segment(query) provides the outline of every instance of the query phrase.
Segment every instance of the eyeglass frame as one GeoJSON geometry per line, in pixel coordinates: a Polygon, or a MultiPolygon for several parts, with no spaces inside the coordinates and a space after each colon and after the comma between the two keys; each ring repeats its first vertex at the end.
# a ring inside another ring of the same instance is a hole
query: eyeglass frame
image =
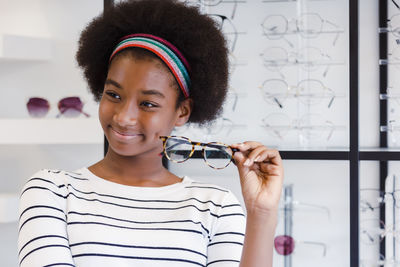
{"type": "Polygon", "coordinates": [[[369,210],[373,211],[378,208],[380,208],[383,204],[387,202],[388,200],[387,196],[391,196],[391,198],[395,204],[394,205],[398,208],[400,208],[400,204],[396,205],[396,201],[400,201],[400,194],[399,197],[395,197],[395,192],[400,192],[400,190],[395,190],[391,192],[385,191],[379,190],[381,189],[367,188],[363,188],[361,189],[360,190],[360,204],[365,204],[366,207],[364,208],[360,205],[361,212],[364,212],[369,209],[369,210]],[[372,205],[371,205],[370,201],[367,201],[366,198],[361,196],[362,193],[367,191],[373,191],[379,193],[378,204],[378,206],[372,205]]]}
{"type": "Polygon", "coordinates": [[[186,137],[182,136],[159,136],[159,137],[163,142],[163,153],[167,159],[173,162],[178,163],[182,163],[191,158],[194,153],[196,145],[202,147],[202,153],[203,159],[208,166],[214,169],[222,169],[226,168],[232,161],[235,164],[233,157],[234,153],[240,151],[239,149],[235,148],[232,147],[226,144],[219,142],[213,142],[205,143],[201,142],[193,141],[186,137]],[[167,140],[170,138],[176,138],[185,139],[192,146],[192,150],[187,158],[181,161],[171,159],[166,152],[166,146],[167,140]],[[212,147],[215,145],[226,147],[229,148],[232,152],[232,154],[230,159],[227,164],[223,167],[217,167],[210,165],[210,163],[206,161],[205,152],[205,146],[212,147]]]}
{"type": "MultiPolygon", "coordinates": [[[[27,109],[28,113],[32,118],[36,118],[40,119],[45,117],[49,114],[48,113],[54,104],[50,103],[51,102],[47,99],[43,97],[39,96],[33,96],[29,97],[25,97],[25,105],[27,109]],[[46,104],[47,108],[46,114],[42,117],[36,117],[31,115],[29,110],[29,106],[28,106],[31,100],[35,100],[33,99],[38,99],[45,100],[47,105],[46,104]]],[[[81,99],[81,97],[77,96],[66,96],[57,101],[57,107],[59,111],[59,112],[56,116],[56,118],[59,118],[64,115],[64,114],[68,109],[72,109],[77,111],[81,114],[82,114],[86,117],[92,117],[87,112],[83,111],[83,107],[86,102],[81,99]],[[80,110],[75,107],[70,107],[66,109],[63,111],[61,111],[61,102],[64,100],[71,99],[75,98],[80,101],[82,105],[82,109],[80,110]]]]}
{"type": "MultiPolygon", "coordinates": [[[[227,17],[227,16],[220,14],[215,13],[206,14],[209,16],[215,16],[221,18],[222,20],[221,24],[218,26],[220,27],[219,30],[225,35],[233,34],[233,40],[231,46],[232,47],[229,47],[229,52],[233,53],[235,49],[238,37],[239,32],[238,31],[232,20],[227,17]],[[223,25],[225,21],[228,21],[229,25],[230,24],[234,31],[232,32],[224,32],[223,29],[223,25]]],[[[226,43],[229,45],[228,42],[226,43]]]]}
{"type": "MultiPolygon", "coordinates": [[[[271,130],[275,134],[274,137],[278,137],[281,140],[283,140],[286,133],[280,135],[281,131],[277,130],[277,128],[281,128],[283,127],[287,129],[288,129],[288,133],[291,130],[297,130],[301,132],[305,129],[310,129],[320,127],[328,127],[328,135],[326,139],[326,142],[330,140],[335,130],[340,128],[340,126],[335,126],[334,123],[329,120],[325,120],[326,125],[322,125],[312,126],[306,124],[306,125],[301,124],[301,121],[308,116],[312,116],[314,115],[318,116],[323,119],[321,115],[317,113],[308,113],[304,114],[301,118],[297,119],[293,119],[288,116],[288,115],[284,113],[275,112],[269,114],[262,119],[262,127],[266,128],[267,130],[271,130]],[[288,121],[288,125],[272,125],[268,124],[267,120],[269,116],[273,116],[274,115],[281,115],[286,117],[288,121]]],[[[307,139],[307,140],[311,140],[311,139],[305,136],[303,137],[307,139]]]]}
{"type": "Polygon", "coordinates": [[[312,49],[318,52],[321,58],[322,62],[324,58],[328,61],[324,64],[317,64],[322,66],[326,65],[327,66],[323,72],[322,76],[326,77],[328,71],[331,65],[336,63],[331,63],[332,59],[329,55],[325,53],[320,49],[316,47],[312,46],[307,46],[303,47],[296,52],[292,52],[288,51],[284,48],[279,46],[272,46],[264,49],[260,56],[262,59],[264,67],[271,71],[278,72],[283,80],[285,77],[281,71],[282,68],[289,65],[299,65],[304,71],[311,72],[317,70],[318,66],[314,69],[311,69],[307,66],[316,66],[315,63],[319,61],[311,61],[307,60],[303,61],[299,60],[300,55],[301,56],[302,52],[307,50],[312,49]],[[265,55],[267,51],[270,51],[274,49],[278,49],[282,51],[287,56],[283,59],[273,60],[266,60],[265,55]],[[270,62],[274,63],[276,64],[271,64],[270,62]],[[282,61],[284,63],[278,63],[282,61]]]}
{"type": "MultiPolygon", "coordinates": [[[[327,107],[329,108],[331,107],[336,96],[334,91],[331,89],[325,86],[322,81],[315,79],[305,79],[298,82],[297,85],[292,86],[288,84],[285,80],[281,79],[268,79],[263,82],[263,83],[259,88],[262,92],[264,96],[264,100],[266,96],[266,98],[272,98],[273,100],[272,102],[276,103],[280,108],[283,108],[283,102],[281,101],[277,98],[278,94],[272,94],[268,93],[268,91],[264,89],[264,86],[267,82],[276,81],[282,82],[285,85],[286,89],[286,94],[281,94],[284,98],[285,99],[288,97],[289,93],[292,89],[297,91],[292,95],[296,98],[300,99],[301,94],[299,92],[299,88],[301,83],[308,82],[316,82],[320,84],[323,91],[325,92],[325,91],[329,92],[328,96],[330,99],[327,107]]],[[[313,105],[310,103],[303,103],[307,105],[313,105]]],[[[312,99],[312,96],[307,97],[312,99]]]]}
{"type": "Polygon", "coordinates": [[[279,255],[286,256],[293,254],[296,249],[296,244],[302,243],[303,244],[315,245],[322,246],[323,250],[323,257],[325,257],[326,256],[327,246],[325,243],[321,242],[308,241],[304,241],[298,240],[289,235],[288,235],[282,234],[284,235],[278,235],[274,237],[274,247],[276,251],[279,255]],[[293,251],[287,254],[282,254],[278,252],[277,245],[277,238],[279,238],[280,237],[284,237],[289,239],[293,241],[293,251]]]}
{"type": "MultiPolygon", "coordinates": [[[[203,5],[209,7],[214,7],[219,5],[223,3],[229,3],[229,4],[233,3],[234,5],[230,18],[233,19],[234,19],[236,13],[238,2],[239,4],[239,0],[233,0],[227,1],[221,0],[215,1],[218,3],[208,3],[208,1],[206,0],[194,0],[199,6],[203,5]]],[[[187,0],[183,3],[188,3],[192,2],[189,0],[187,0]]]]}
{"type": "Polygon", "coordinates": [[[263,33],[267,38],[271,40],[275,40],[283,38],[291,47],[295,47],[292,43],[283,36],[289,33],[289,24],[293,22],[295,23],[296,30],[292,33],[299,33],[302,37],[307,39],[312,38],[316,38],[320,33],[326,33],[322,30],[324,23],[328,23],[337,29],[337,31],[325,32],[328,33],[336,33],[336,36],[333,41],[333,46],[335,46],[338,38],[339,38],[339,33],[343,32],[338,25],[332,22],[321,17],[321,15],[315,12],[308,12],[304,13],[301,13],[298,18],[294,18],[290,20],[283,15],[279,14],[274,14],[266,16],[260,26],[263,28],[263,33]],[[299,27],[299,22],[304,15],[312,15],[317,17],[320,19],[321,23],[319,32],[311,34],[311,35],[307,33],[307,29],[302,31],[300,25],[299,27]],[[285,27],[285,33],[271,34],[279,36],[278,38],[272,38],[270,33],[266,33],[266,26],[264,25],[267,19],[273,17],[280,17],[284,20],[285,24],[284,29],[285,27]]]}

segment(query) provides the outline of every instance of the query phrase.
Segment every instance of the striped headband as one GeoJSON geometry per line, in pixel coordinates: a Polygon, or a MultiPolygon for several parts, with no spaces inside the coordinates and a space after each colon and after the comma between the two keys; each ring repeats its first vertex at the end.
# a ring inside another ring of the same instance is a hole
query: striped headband
{"type": "Polygon", "coordinates": [[[152,52],[158,56],[168,67],[173,74],[179,85],[186,99],[189,97],[189,90],[191,82],[189,76],[190,66],[185,58],[179,50],[173,45],[167,41],[159,37],[153,35],[147,34],[132,34],[123,37],[113,51],[110,57],[110,62],[115,54],[126,48],[131,47],[136,47],[143,48],[152,52]]]}

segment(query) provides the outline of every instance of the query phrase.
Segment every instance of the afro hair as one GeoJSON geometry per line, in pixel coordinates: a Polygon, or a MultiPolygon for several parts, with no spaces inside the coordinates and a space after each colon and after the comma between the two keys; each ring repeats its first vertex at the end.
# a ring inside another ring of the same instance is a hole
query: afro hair
{"type": "Polygon", "coordinates": [[[145,33],[158,36],[170,42],[179,49],[188,61],[191,67],[190,77],[191,77],[190,97],[193,101],[193,109],[188,122],[203,124],[213,121],[222,111],[222,106],[228,90],[228,51],[226,41],[216,22],[205,14],[201,13],[197,7],[189,6],[174,0],[131,0],[116,4],[92,20],[82,32],[79,41],[76,57],[78,64],[82,69],[90,90],[97,102],[101,99],[109,65],[109,58],[113,50],[123,36],[135,33],[145,33]]]}

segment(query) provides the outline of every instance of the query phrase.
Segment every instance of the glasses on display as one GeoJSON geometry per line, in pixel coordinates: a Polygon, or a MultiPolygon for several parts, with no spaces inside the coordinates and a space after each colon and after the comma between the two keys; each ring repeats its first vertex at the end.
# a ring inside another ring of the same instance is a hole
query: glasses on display
{"type": "Polygon", "coordinates": [[[385,223],[384,222],[378,219],[367,219],[360,222],[360,239],[364,244],[369,245],[377,244],[379,243],[389,234],[394,236],[397,242],[400,242],[399,237],[400,232],[397,230],[395,225],[389,225],[391,226],[385,225],[385,223]]]}
{"type": "MultiPolygon", "coordinates": [[[[76,117],[83,113],[86,117],[90,117],[90,115],[82,110],[84,104],[79,97],[67,97],[60,100],[57,105],[60,113],[55,117],[59,118],[60,116],[71,117],[76,117]]],[[[50,109],[49,101],[43,98],[37,97],[31,97],[26,105],[29,113],[31,117],[41,118],[46,116],[50,109]]]]}
{"type": "Polygon", "coordinates": [[[317,13],[302,13],[298,18],[289,20],[284,16],[279,14],[275,15],[270,15],[265,18],[262,23],[263,32],[267,37],[267,38],[272,40],[283,39],[292,47],[294,46],[285,36],[289,34],[294,34],[298,33],[304,38],[314,38],[318,37],[322,33],[336,33],[335,37],[332,44],[335,45],[338,38],[340,32],[343,32],[338,25],[328,20],[324,19],[317,13]],[[328,27],[324,25],[330,25],[328,26],[334,29],[323,29],[328,27]]]}
{"type": "Polygon", "coordinates": [[[389,120],[388,123],[388,125],[380,126],[380,131],[383,132],[388,132],[390,135],[390,139],[393,143],[394,145],[398,145],[400,142],[400,125],[398,121],[394,120],[389,120]]]}
{"type": "Polygon", "coordinates": [[[237,104],[239,96],[239,94],[235,88],[231,87],[230,86],[228,92],[227,96],[227,100],[225,104],[226,105],[230,104],[228,105],[231,107],[231,111],[235,111],[236,109],[237,104]],[[228,101],[231,100],[232,98],[232,101],[228,101]]]}
{"type": "Polygon", "coordinates": [[[246,125],[238,124],[234,122],[230,119],[225,117],[221,117],[213,122],[209,127],[204,127],[200,129],[207,136],[213,136],[220,135],[229,136],[233,130],[246,128],[246,125]]]}
{"type": "Polygon", "coordinates": [[[260,55],[262,58],[264,66],[269,70],[274,72],[278,72],[283,79],[285,78],[281,70],[283,67],[290,66],[294,66],[299,65],[303,69],[308,72],[316,71],[322,67],[326,67],[322,75],[324,77],[326,76],[330,66],[336,64],[341,64],[333,62],[331,58],[328,54],[324,53],[317,47],[308,46],[301,49],[297,52],[289,52],[285,49],[281,47],[269,47],[264,50],[260,55]]]}
{"type": "Polygon", "coordinates": [[[222,143],[216,142],[204,143],[191,141],[189,138],[181,136],[160,136],[160,138],[163,142],[163,151],[168,160],[172,161],[176,163],[181,163],[189,159],[193,155],[196,146],[201,147],[202,151],[203,158],[206,164],[210,167],[216,169],[222,169],[227,167],[233,160],[233,153],[240,150],[230,147],[231,146],[222,143]]]}
{"type": "Polygon", "coordinates": [[[325,137],[326,142],[330,140],[333,134],[336,129],[344,129],[345,127],[336,126],[330,121],[325,119],[319,114],[312,113],[308,113],[304,115],[298,120],[294,120],[290,119],[290,117],[283,113],[271,113],[262,119],[262,125],[268,132],[272,136],[281,140],[283,140],[290,130],[295,130],[299,131],[301,137],[305,139],[310,141],[319,139],[325,137]]]}
{"type": "Polygon", "coordinates": [[[238,37],[239,32],[237,30],[231,19],[224,15],[218,14],[208,14],[217,24],[220,30],[223,32],[227,39],[229,51],[233,53],[235,49],[238,37]]]}
{"type": "Polygon", "coordinates": [[[327,107],[330,108],[335,98],[335,94],[333,90],[325,86],[321,81],[313,79],[308,79],[300,81],[296,86],[289,86],[285,80],[279,79],[268,79],[270,80],[265,80],[260,88],[262,91],[265,100],[270,103],[275,104],[281,108],[283,108],[284,101],[288,98],[297,98],[301,102],[306,105],[313,105],[321,103],[323,99],[328,99],[328,103],[327,107]]]}
{"type": "Polygon", "coordinates": [[[277,253],[284,256],[291,255],[294,251],[297,245],[301,243],[304,244],[318,246],[322,249],[322,254],[320,255],[325,256],[326,254],[326,244],[322,243],[323,242],[302,241],[296,240],[292,237],[288,235],[279,235],[274,238],[274,246],[277,253]]]}
{"type": "Polygon", "coordinates": [[[400,92],[399,94],[398,90],[394,90],[392,87],[388,87],[387,89],[387,93],[381,94],[379,96],[380,100],[393,100],[396,104],[400,105],[400,92]]]}
{"type": "MultiPolygon", "coordinates": [[[[199,7],[205,6],[206,7],[215,7],[221,4],[226,4],[224,3],[230,4],[234,4],[230,17],[232,19],[234,19],[239,1],[240,0],[227,0],[229,1],[223,0],[186,0],[185,3],[186,4],[194,4],[199,7]]],[[[245,1],[240,1],[243,2],[245,1]]]]}
{"type": "Polygon", "coordinates": [[[396,7],[396,8],[400,9],[400,7],[398,3],[396,2],[398,1],[392,0],[391,1],[396,7]]]}
{"type": "Polygon", "coordinates": [[[370,211],[374,211],[374,210],[379,208],[385,203],[392,200],[395,207],[400,208],[400,190],[396,190],[392,192],[384,192],[378,189],[360,189],[360,210],[363,212],[370,210],[370,211]]]}
{"type": "Polygon", "coordinates": [[[385,259],[385,256],[381,254],[380,253],[379,258],[373,259],[361,259],[360,262],[360,267],[399,267],[400,265],[400,261],[397,260],[393,258],[387,259],[385,259]]]}
{"type": "Polygon", "coordinates": [[[387,27],[378,29],[380,33],[384,33],[391,32],[394,36],[399,37],[400,37],[400,14],[396,14],[391,17],[391,18],[387,20],[387,27]]]}
{"type": "Polygon", "coordinates": [[[389,53],[388,54],[388,59],[379,59],[379,64],[382,65],[392,65],[398,69],[400,69],[400,48],[398,47],[397,47],[394,49],[389,53]]]}
{"type": "Polygon", "coordinates": [[[328,207],[319,205],[301,202],[302,201],[293,200],[290,198],[288,198],[284,200],[286,201],[281,201],[279,205],[279,208],[280,212],[287,210],[293,210],[291,211],[299,210],[303,211],[308,210],[316,211],[320,211],[326,214],[327,215],[327,219],[330,220],[330,211],[328,207]]]}

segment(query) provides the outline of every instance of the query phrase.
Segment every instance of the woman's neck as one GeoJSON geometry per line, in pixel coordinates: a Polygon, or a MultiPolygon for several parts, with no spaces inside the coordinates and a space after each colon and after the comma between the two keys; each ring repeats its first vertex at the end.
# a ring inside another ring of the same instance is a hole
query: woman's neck
{"type": "Polygon", "coordinates": [[[162,157],[157,154],[153,155],[129,157],[118,155],[111,150],[110,149],[102,160],[91,166],[88,169],[96,175],[104,179],[121,184],[134,186],[155,187],[169,185],[180,181],[182,180],[164,168],[162,164],[162,157]]]}

